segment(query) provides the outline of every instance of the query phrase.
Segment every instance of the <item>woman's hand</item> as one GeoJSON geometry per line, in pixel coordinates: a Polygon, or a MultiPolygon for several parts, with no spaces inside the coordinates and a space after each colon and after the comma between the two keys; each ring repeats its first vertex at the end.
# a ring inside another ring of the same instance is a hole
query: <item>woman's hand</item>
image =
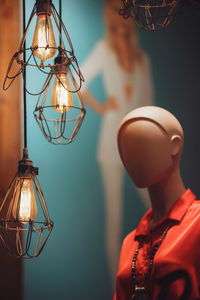
{"type": "Polygon", "coordinates": [[[104,105],[104,113],[111,110],[117,110],[118,108],[117,103],[115,97],[112,96],[108,98],[104,105]]]}
{"type": "Polygon", "coordinates": [[[109,97],[105,103],[101,103],[96,99],[94,98],[90,92],[86,90],[86,91],[83,92],[82,95],[84,99],[92,109],[93,109],[98,113],[101,115],[102,115],[108,111],[115,110],[119,109],[118,108],[117,103],[115,97],[109,97]]]}

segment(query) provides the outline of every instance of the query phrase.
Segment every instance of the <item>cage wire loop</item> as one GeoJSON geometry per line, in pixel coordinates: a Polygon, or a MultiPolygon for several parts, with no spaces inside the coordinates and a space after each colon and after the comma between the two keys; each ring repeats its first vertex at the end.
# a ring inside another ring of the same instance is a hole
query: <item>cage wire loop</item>
{"type": "MultiPolygon", "coordinates": [[[[50,87],[54,81],[54,77],[58,78],[58,75],[51,73],[47,79],[49,83],[46,90],[43,94],[39,96],[35,109],[33,113],[38,125],[47,141],[55,145],[65,145],[71,143],[76,137],[81,126],[86,113],[81,96],[80,92],[72,73],[69,70],[70,77],[74,88],[74,92],[70,90],[70,93],[74,93],[75,98],[76,102],[72,105],[67,105],[63,107],[63,112],[57,112],[56,110],[58,106],[51,104],[50,93],[50,87]]],[[[61,81],[63,87],[69,92],[65,87],[61,81]]],[[[61,80],[59,78],[59,83],[61,80]]]]}
{"type": "Polygon", "coordinates": [[[171,21],[173,17],[187,13],[196,9],[200,9],[200,0],[123,0],[123,8],[119,10],[119,14],[121,15],[126,19],[132,17],[136,24],[141,28],[147,31],[154,31],[161,30],[167,27],[171,21]]]}
{"type": "Polygon", "coordinates": [[[127,17],[132,16],[136,24],[143,29],[149,31],[154,31],[163,29],[168,26],[174,14],[176,8],[178,4],[182,0],[123,0],[124,7],[118,13],[125,18],[129,18],[127,17]]]}
{"type": "Polygon", "coordinates": [[[119,10],[119,14],[125,18],[123,19],[128,19],[129,17],[133,17],[133,15],[131,9],[132,4],[132,0],[125,0],[127,1],[123,1],[123,7],[119,10]]]}

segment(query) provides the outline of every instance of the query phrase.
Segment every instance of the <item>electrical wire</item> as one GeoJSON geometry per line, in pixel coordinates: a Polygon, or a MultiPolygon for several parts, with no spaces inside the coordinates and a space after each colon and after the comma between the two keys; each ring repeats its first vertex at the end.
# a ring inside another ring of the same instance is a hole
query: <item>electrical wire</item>
{"type": "MultiPolygon", "coordinates": [[[[24,65],[23,72],[23,95],[24,113],[24,148],[27,148],[27,114],[26,97],[26,53],[25,48],[26,50],[26,44],[25,46],[26,41],[24,41],[23,61],[23,67],[24,65]]],[[[25,33],[26,27],[26,18],[25,13],[26,15],[25,8],[25,0],[23,0],[23,34],[25,33]]]]}

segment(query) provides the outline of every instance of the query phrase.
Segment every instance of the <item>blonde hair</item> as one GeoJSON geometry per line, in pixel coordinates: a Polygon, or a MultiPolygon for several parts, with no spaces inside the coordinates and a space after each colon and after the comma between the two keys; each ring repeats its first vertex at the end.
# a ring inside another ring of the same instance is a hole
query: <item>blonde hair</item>
{"type": "Polygon", "coordinates": [[[136,30],[132,19],[126,19],[128,20],[122,19],[124,18],[118,14],[119,10],[122,6],[123,5],[122,0],[105,0],[104,5],[104,11],[106,30],[106,37],[109,45],[116,54],[118,58],[122,55],[113,45],[112,42],[112,36],[114,36],[109,28],[113,25],[113,28],[119,26],[124,22],[130,30],[130,35],[126,37],[125,37],[128,43],[127,51],[126,51],[122,54],[128,58],[126,59],[130,59],[130,63],[137,64],[142,64],[143,60],[143,54],[141,49],[140,48],[138,41],[137,31],[136,30]],[[113,23],[112,24],[112,19],[114,20],[113,23]],[[114,19],[116,18],[116,22],[114,19]]]}

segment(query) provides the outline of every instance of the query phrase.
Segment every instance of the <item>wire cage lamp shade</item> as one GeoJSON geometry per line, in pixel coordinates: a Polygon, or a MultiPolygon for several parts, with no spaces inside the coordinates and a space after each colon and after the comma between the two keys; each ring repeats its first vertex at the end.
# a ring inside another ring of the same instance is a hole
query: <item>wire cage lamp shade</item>
{"type": "Polygon", "coordinates": [[[28,150],[26,147],[23,151],[23,158],[18,165],[18,170],[8,189],[0,207],[0,237],[9,254],[17,258],[30,258],[37,257],[43,249],[48,239],[53,227],[53,223],[50,218],[43,194],[36,175],[38,175],[38,168],[34,167],[32,162],[28,157],[28,150]]]}
{"type": "Polygon", "coordinates": [[[55,60],[55,64],[44,85],[48,85],[44,93],[39,96],[34,112],[34,116],[43,134],[48,141],[56,145],[60,144],[65,145],[71,143],[76,137],[86,113],[78,86],[73,74],[70,69],[70,60],[65,57],[61,51],[55,60]]]}
{"type": "MultiPolygon", "coordinates": [[[[61,9],[59,14],[51,0],[36,0],[22,38],[20,44],[18,51],[14,53],[9,64],[6,76],[4,81],[3,88],[5,91],[9,88],[17,76],[18,77],[21,73],[24,77],[24,70],[28,67],[30,67],[32,71],[38,70],[42,72],[44,76],[48,76],[54,66],[53,58],[61,51],[66,58],[70,60],[72,68],[79,78],[79,89],[81,88],[81,84],[84,80],[82,75],[76,58],[71,40],[66,28],[61,18],[61,9]],[[27,35],[29,35],[31,25],[37,16],[36,24],[31,44],[26,43],[27,35]],[[17,65],[18,72],[13,72],[13,67],[17,65]],[[21,58],[25,52],[27,59],[25,61],[21,58]],[[59,37],[59,41],[56,41],[55,36],[59,37]]],[[[30,88],[26,86],[26,91],[31,95],[39,95],[46,90],[47,85],[44,85],[41,91],[30,91],[30,88]]],[[[60,7],[61,5],[61,0],[60,1],[60,7]]]]}
{"type": "Polygon", "coordinates": [[[163,29],[168,26],[171,21],[177,6],[181,0],[123,0],[123,8],[119,11],[120,15],[124,16],[124,18],[132,17],[137,25],[143,29],[150,31],[155,31],[163,29]]]}

